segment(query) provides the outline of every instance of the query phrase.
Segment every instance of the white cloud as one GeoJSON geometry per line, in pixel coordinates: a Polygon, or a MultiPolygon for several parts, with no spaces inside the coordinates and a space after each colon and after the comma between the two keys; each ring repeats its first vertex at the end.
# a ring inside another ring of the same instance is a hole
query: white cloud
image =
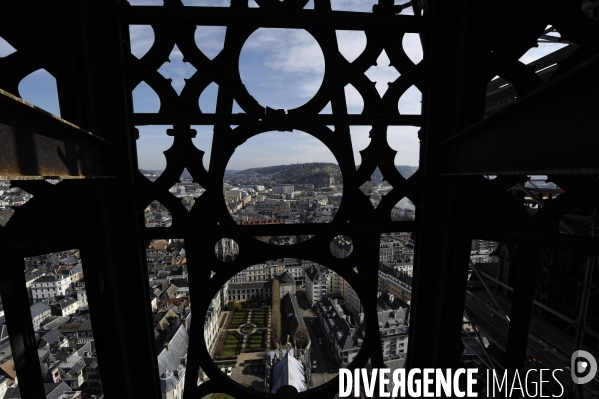
{"type": "Polygon", "coordinates": [[[147,83],[142,81],[133,91],[132,93],[134,112],[145,113],[158,113],[160,106],[160,99],[156,93],[147,83]]]}
{"type": "Polygon", "coordinates": [[[376,88],[382,98],[388,87],[388,83],[394,82],[400,75],[398,71],[393,67],[390,66],[390,61],[388,56],[384,50],[379,56],[376,62],[377,65],[372,67],[367,70],[365,74],[371,81],[376,82],[376,88]]]}
{"type": "Polygon", "coordinates": [[[413,33],[405,33],[402,43],[404,51],[414,64],[418,64],[423,58],[423,51],[419,34],[413,33]]]}
{"type": "Polygon", "coordinates": [[[258,30],[251,35],[245,43],[240,56],[240,72],[242,80],[251,95],[262,105],[274,108],[292,109],[304,104],[315,95],[321,85],[324,74],[324,58],[321,50],[315,39],[304,30],[294,29],[272,29],[264,28],[258,30]]]}
{"type": "Polygon", "coordinates": [[[367,42],[365,33],[362,31],[347,31],[337,30],[336,33],[338,43],[338,47],[340,52],[349,62],[353,62],[364,50],[367,42]]]}
{"type": "Polygon", "coordinates": [[[219,52],[223,49],[226,31],[226,27],[220,26],[198,26],[194,35],[195,41],[198,47],[208,58],[212,59],[217,56],[219,52]]]}
{"type": "Polygon", "coordinates": [[[347,11],[368,12],[372,12],[373,5],[378,3],[377,1],[371,0],[332,0],[331,5],[333,10],[347,11]]]}
{"type": "Polygon", "coordinates": [[[147,25],[130,25],[129,28],[130,35],[131,53],[136,57],[140,59],[148,52],[154,42],[155,38],[154,32],[151,26],[147,25]]]}
{"type": "Polygon", "coordinates": [[[183,62],[183,55],[176,45],[172,51],[169,57],[170,62],[165,62],[158,70],[164,77],[172,79],[171,84],[179,95],[185,85],[185,80],[183,79],[190,78],[197,70],[188,62],[183,62]]]}
{"type": "Polygon", "coordinates": [[[409,126],[389,126],[387,132],[387,140],[390,147],[397,151],[395,162],[396,165],[404,165],[419,166],[419,158],[420,144],[418,136],[419,127],[409,126]]]}
{"type": "Polygon", "coordinates": [[[348,113],[355,114],[359,114],[363,111],[364,107],[364,101],[361,95],[353,85],[349,84],[344,88],[346,98],[346,102],[348,110],[348,113]]]}
{"type": "MultiPolygon", "coordinates": [[[[420,128],[411,126],[389,126],[387,130],[387,141],[392,149],[396,150],[395,165],[407,165],[418,166],[420,146],[417,134],[420,128]]],[[[372,128],[369,126],[352,126],[350,132],[356,166],[362,163],[361,156],[359,151],[366,149],[370,143],[370,139],[369,135],[372,128]]]]}
{"type": "Polygon", "coordinates": [[[410,114],[421,115],[421,108],[422,94],[418,88],[414,86],[409,87],[400,98],[398,104],[398,109],[401,114],[410,114]]]}

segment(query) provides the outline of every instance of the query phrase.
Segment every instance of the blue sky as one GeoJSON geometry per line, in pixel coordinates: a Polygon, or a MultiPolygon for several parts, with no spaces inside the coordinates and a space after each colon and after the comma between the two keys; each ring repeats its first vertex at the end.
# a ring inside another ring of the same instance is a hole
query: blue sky
{"type": "MultiPolygon", "coordinates": [[[[292,29],[261,29],[253,33],[243,47],[239,66],[242,80],[250,93],[261,105],[287,109],[294,108],[307,102],[320,87],[324,70],[324,62],[321,50],[314,38],[304,30],[292,29]]],[[[238,148],[228,165],[228,169],[237,169],[302,162],[337,162],[329,150],[316,139],[305,133],[295,132],[267,132],[252,138],[238,148]]],[[[172,138],[166,135],[164,126],[141,126],[138,147],[139,167],[145,169],[164,169],[165,163],[162,153],[171,146],[172,138]]],[[[54,78],[42,69],[28,76],[19,86],[20,95],[26,100],[52,113],[59,114],[58,103],[54,78]]],[[[389,127],[388,142],[398,153],[394,162],[399,165],[418,165],[419,145],[416,127],[389,127]]],[[[172,80],[173,86],[179,93],[184,84],[184,78],[189,78],[196,70],[188,63],[183,63],[180,51],[175,46],[168,61],[158,71],[172,80]]],[[[198,27],[194,36],[198,47],[210,58],[214,58],[223,47],[225,27],[198,27]]],[[[380,94],[384,93],[388,83],[393,81],[400,75],[390,64],[384,51],[377,60],[377,66],[369,68],[367,75],[375,84],[380,94]]],[[[362,31],[337,31],[340,53],[352,62],[365,47],[366,39],[362,31]]],[[[135,112],[157,112],[159,105],[158,96],[143,82],[133,92],[135,112]]],[[[132,26],[130,30],[133,55],[140,57],[148,51],[154,39],[151,26],[132,26]]],[[[398,106],[402,114],[420,114],[421,93],[413,86],[402,97],[398,106]]],[[[359,152],[369,145],[369,126],[352,126],[351,133],[355,162],[361,163],[359,152]]],[[[198,131],[193,143],[206,153],[203,164],[208,168],[212,138],[212,126],[193,126],[198,131]]],[[[351,11],[371,11],[375,0],[332,0],[333,9],[351,11]]],[[[408,57],[417,64],[422,58],[422,50],[417,34],[406,34],[403,45],[408,57]]],[[[203,112],[214,112],[218,86],[212,83],[200,97],[200,107],[203,112]]],[[[560,48],[563,44],[541,44],[521,57],[524,64],[560,48]]],[[[349,113],[360,113],[363,107],[361,95],[349,84],[345,89],[349,113]]],[[[184,5],[228,6],[229,0],[183,0],[184,5]]],[[[162,0],[131,0],[132,5],[162,5],[162,0]]],[[[0,58],[15,50],[0,38],[0,58]]],[[[307,8],[314,7],[311,0],[307,8]]],[[[250,6],[258,6],[250,0],[250,6]]],[[[403,11],[410,15],[411,9],[403,11]]]]}

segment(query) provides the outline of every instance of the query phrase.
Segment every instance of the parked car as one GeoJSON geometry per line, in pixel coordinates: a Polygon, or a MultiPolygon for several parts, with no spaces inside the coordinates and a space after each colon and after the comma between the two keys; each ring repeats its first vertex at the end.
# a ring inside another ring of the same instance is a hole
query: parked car
{"type": "Polygon", "coordinates": [[[232,374],[232,367],[228,367],[226,373],[227,376],[231,376],[232,374]]]}
{"type": "Polygon", "coordinates": [[[312,369],[315,370],[316,370],[317,366],[317,362],[318,361],[314,360],[312,365],[312,369]]]}

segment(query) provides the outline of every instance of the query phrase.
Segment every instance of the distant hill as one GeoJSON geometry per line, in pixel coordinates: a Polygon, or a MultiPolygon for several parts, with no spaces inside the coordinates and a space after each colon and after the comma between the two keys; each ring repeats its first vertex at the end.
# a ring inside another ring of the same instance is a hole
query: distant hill
{"type": "MultiPolygon", "coordinates": [[[[274,175],[276,174],[275,181],[280,184],[313,184],[318,187],[340,184],[342,184],[342,178],[339,166],[333,163],[309,163],[282,165],[254,168],[243,170],[225,170],[225,176],[231,177],[236,175],[240,177],[253,174],[274,175]]],[[[419,167],[404,165],[396,165],[397,170],[406,178],[408,179],[419,167]]],[[[382,181],[382,175],[377,167],[371,178],[376,181],[382,181]]],[[[139,169],[142,174],[154,174],[159,175],[164,171],[160,170],[149,170],[139,169]]],[[[191,179],[191,175],[185,170],[181,177],[191,179]]]]}
{"type": "Polygon", "coordinates": [[[159,175],[164,171],[160,170],[151,170],[139,169],[139,171],[143,174],[154,174],[159,175]]]}
{"type": "Polygon", "coordinates": [[[282,165],[258,168],[253,168],[237,172],[234,176],[241,176],[254,174],[263,175],[270,175],[276,184],[312,184],[319,187],[342,184],[342,176],[338,165],[331,163],[304,163],[298,164],[282,165]]]}
{"type": "MultiPolygon", "coordinates": [[[[395,165],[396,168],[404,178],[408,178],[414,174],[418,169],[418,167],[416,166],[400,165],[395,165]]],[[[373,174],[373,178],[380,179],[382,180],[382,174],[379,170],[378,167],[373,174]]]]}
{"type": "MultiPolygon", "coordinates": [[[[255,168],[252,168],[236,172],[233,176],[237,176],[241,177],[245,175],[257,174],[261,175],[273,175],[274,180],[280,184],[313,184],[316,186],[325,186],[338,184],[342,184],[342,178],[339,165],[331,163],[305,163],[301,164],[294,164],[255,168]]],[[[417,169],[415,166],[401,165],[396,165],[397,170],[405,177],[407,178],[414,174],[417,169]]],[[[372,176],[373,181],[382,181],[382,174],[377,168],[372,176]]]]}

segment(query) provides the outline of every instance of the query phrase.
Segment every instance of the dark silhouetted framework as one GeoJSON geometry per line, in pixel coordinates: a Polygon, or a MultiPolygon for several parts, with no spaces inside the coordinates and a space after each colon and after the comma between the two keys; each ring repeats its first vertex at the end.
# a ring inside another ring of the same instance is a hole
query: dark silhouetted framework
{"type": "MultiPolygon", "coordinates": [[[[23,257],[81,247],[89,303],[106,397],[160,398],[160,384],[153,341],[144,241],[157,238],[185,239],[194,318],[200,321],[217,289],[236,273],[253,264],[279,258],[308,258],[336,271],[355,288],[363,304],[367,326],[363,347],[350,367],[361,367],[370,359],[374,367],[384,367],[375,312],[380,233],[410,231],[416,236],[415,274],[411,308],[407,367],[457,367],[462,349],[462,328],[471,240],[475,237],[514,245],[509,269],[516,275],[502,366],[511,369],[523,367],[541,251],[546,248],[594,256],[599,255],[599,242],[590,233],[590,222],[575,234],[560,233],[560,221],[566,213],[590,217],[599,203],[597,118],[599,30],[594,3],[575,1],[416,1],[400,5],[391,0],[373,1],[373,13],[331,11],[331,0],[314,0],[314,9],[304,9],[308,0],[260,0],[257,8],[248,8],[248,0],[231,0],[230,7],[188,7],[175,0],[165,1],[164,6],[134,6],[117,1],[7,1],[0,3],[0,35],[18,51],[0,60],[0,177],[34,195],[0,230],[0,247],[4,256],[0,289],[23,399],[43,397],[43,389],[23,273],[23,257]],[[250,137],[272,130],[305,132],[320,140],[335,155],[343,175],[343,201],[333,222],[322,225],[237,225],[230,217],[223,199],[223,175],[234,150],[250,137]],[[325,59],[324,81],[317,94],[304,105],[290,110],[265,108],[243,86],[238,70],[240,52],[248,36],[261,27],[304,29],[317,40],[325,59]],[[136,125],[162,125],[174,144],[166,151],[167,169],[152,183],[137,171],[136,125]],[[19,81],[42,67],[56,78],[62,121],[17,99],[19,81]],[[387,144],[387,126],[420,126],[420,169],[407,180],[394,167],[395,151],[387,144]],[[545,174],[565,192],[531,213],[513,187],[524,183],[530,174],[545,174]],[[158,71],[176,45],[196,71],[179,95],[158,71]],[[384,50],[400,75],[381,97],[365,74],[384,50]],[[227,27],[224,48],[213,60],[206,57],[195,44],[194,31],[208,25],[227,27]],[[566,48],[527,66],[517,60],[547,34],[550,25],[560,33],[566,48]],[[189,211],[168,191],[186,169],[206,191],[189,211]],[[335,30],[362,30],[368,39],[365,50],[351,63],[338,52],[335,30]],[[393,188],[375,210],[359,188],[378,167],[393,188]],[[151,48],[140,60],[129,53],[129,25],[151,25],[156,37],[151,48]],[[133,113],[131,91],[141,82],[147,83],[160,99],[160,111],[154,114],[133,113]],[[142,210],[156,199],[172,213],[172,227],[145,229],[142,210]],[[208,172],[202,165],[203,149],[194,147],[192,125],[215,126],[208,172]],[[356,170],[350,137],[351,126],[371,125],[370,144],[362,153],[361,167],[356,170]],[[423,94],[422,115],[400,115],[397,104],[402,94],[414,84],[423,94]],[[400,44],[405,33],[420,33],[425,58],[414,66],[400,44]],[[417,206],[417,221],[391,222],[391,207],[406,196],[417,206]],[[197,102],[203,90],[212,82],[219,84],[215,114],[201,113],[197,102]],[[226,264],[215,257],[215,242],[230,237],[239,245],[239,256],[226,264]],[[330,241],[339,234],[352,238],[354,251],[342,260],[330,254],[330,241]],[[312,235],[310,240],[293,246],[271,246],[255,236],[312,235]],[[352,84],[364,99],[363,113],[348,114],[344,86],[352,84]],[[43,178],[62,178],[61,184],[49,185],[43,178]],[[318,114],[330,102],[332,115],[318,114]],[[245,113],[232,113],[234,101],[245,113]],[[398,14],[410,6],[415,15],[398,14]]],[[[207,355],[201,322],[192,323],[184,394],[189,398],[222,391],[238,398],[265,396],[230,381],[207,355]],[[201,366],[211,381],[198,386],[194,377],[201,366]]],[[[336,380],[312,390],[319,397],[332,398],[338,389],[336,380]]]]}

